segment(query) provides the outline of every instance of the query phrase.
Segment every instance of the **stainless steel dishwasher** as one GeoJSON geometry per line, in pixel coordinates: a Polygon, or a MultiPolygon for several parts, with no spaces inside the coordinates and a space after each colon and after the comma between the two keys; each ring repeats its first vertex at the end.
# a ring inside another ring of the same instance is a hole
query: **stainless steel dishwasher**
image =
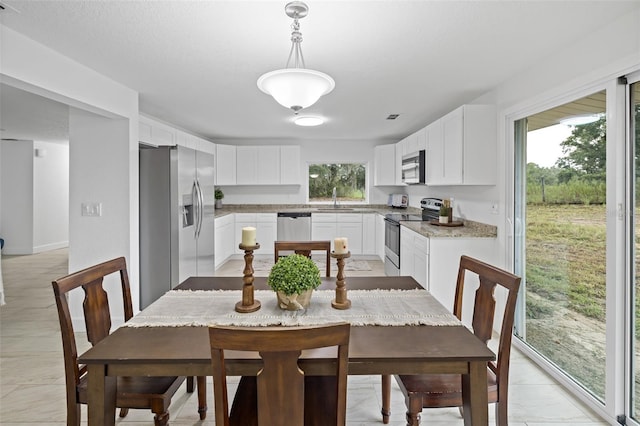
{"type": "MultiPolygon", "coordinates": [[[[311,240],[311,212],[283,212],[277,214],[277,241],[307,241],[311,240]]],[[[279,251],[279,257],[286,256],[295,253],[292,251],[279,251]]]]}

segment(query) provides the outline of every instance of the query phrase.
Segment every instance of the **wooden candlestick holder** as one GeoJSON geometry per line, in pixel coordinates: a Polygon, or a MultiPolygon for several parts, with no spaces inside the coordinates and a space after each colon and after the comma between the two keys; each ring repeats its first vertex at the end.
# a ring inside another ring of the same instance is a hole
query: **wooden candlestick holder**
{"type": "Polygon", "coordinates": [[[344,274],[344,267],[345,263],[344,259],[349,258],[351,254],[349,251],[346,253],[336,253],[332,251],[331,253],[331,257],[337,259],[337,264],[338,268],[336,286],[336,297],[331,303],[333,308],[342,310],[351,308],[351,301],[347,297],[347,291],[344,274]]]}
{"type": "Polygon", "coordinates": [[[254,312],[260,309],[261,304],[258,300],[254,300],[254,288],[253,283],[254,279],[253,274],[254,270],[252,264],[254,256],[253,255],[253,251],[259,249],[260,245],[257,243],[251,246],[240,243],[239,248],[244,251],[245,268],[243,272],[244,276],[243,279],[242,300],[235,305],[235,310],[240,313],[247,313],[254,312]]]}

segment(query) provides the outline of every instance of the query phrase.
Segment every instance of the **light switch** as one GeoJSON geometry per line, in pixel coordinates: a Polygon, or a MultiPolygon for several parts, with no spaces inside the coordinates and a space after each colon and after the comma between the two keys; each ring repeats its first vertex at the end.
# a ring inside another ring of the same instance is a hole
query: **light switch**
{"type": "Polygon", "coordinates": [[[91,216],[95,217],[103,215],[102,214],[102,204],[98,202],[90,202],[88,203],[82,203],[81,206],[81,215],[84,216],[91,216]]]}

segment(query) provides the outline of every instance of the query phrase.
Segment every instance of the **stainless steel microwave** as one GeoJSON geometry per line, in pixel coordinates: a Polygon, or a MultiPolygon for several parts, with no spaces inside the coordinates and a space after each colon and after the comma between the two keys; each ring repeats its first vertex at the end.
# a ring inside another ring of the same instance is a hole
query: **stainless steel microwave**
{"type": "Polygon", "coordinates": [[[425,150],[417,151],[419,152],[403,156],[402,163],[402,182],[406,184],[425,184],[426,171],[425,156],[425,150]]]}

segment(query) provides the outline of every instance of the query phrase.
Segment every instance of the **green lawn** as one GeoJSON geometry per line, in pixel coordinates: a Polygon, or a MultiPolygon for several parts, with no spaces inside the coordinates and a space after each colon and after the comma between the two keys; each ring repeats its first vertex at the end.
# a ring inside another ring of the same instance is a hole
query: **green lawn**
{"type": "Polygon", "coordinates": [[[605,372],[605,289],[606,207],[602,205],[527,205],[526,246],[526,339],[529,344],[581,383],[600,398],[604,398],[605,372]]]}
{"type": "MultiPolygon", "coordinates": [[[[606,205],[528,205],[527,210],[526,284],[528,290],[541,296],[550,301],[560,303],[569,308],[588,317],[603,321],[605,317],[605,293],[606,205]]],[[[540,307],[531,309],[530,315],[536,315],[540,307]]]]}

